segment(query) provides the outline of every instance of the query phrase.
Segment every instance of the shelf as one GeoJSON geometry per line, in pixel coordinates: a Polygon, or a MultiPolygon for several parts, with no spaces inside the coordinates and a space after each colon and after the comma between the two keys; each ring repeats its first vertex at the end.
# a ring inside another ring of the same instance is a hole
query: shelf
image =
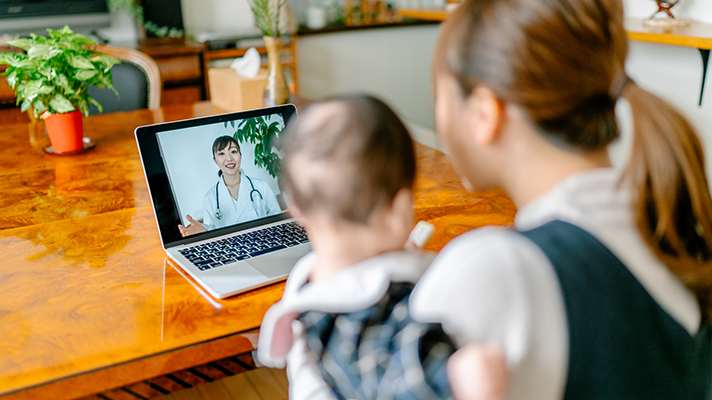
{"type": "Polygon", "coordinates": [[[441,8],[434,8],[432,9],[397,9],[400,15],[405,18],[409,18],[421,20],[434,21],[443,21],[448,16],[449,12],[441,8]]]}
{"type": "MultiPolygon", "coordinates": [[[[712,24],[698,22],[694,22],[689,27],[677,28],[666,30],[658,28],[651,28],[643,26],[643,19],[626,18],[625,23],[625,28],[629,39],[635,41],[690,47],[706,50],[712,49],[712,24]]],[[[398,12],[405,18],[409,18],[432,21],[443,21],[450,14],[440,7],[435,9],[402,9],[398,12]]]]}
{"type": "Polygon", "coordinates": [[[627,35],[630,40],[637,41],[697,48],[703,50],[708,50],[712,49],[712,24],[708,24],[699,22],[693,22],[689,27],[676,28],[665,30],[658,28],[651,28],[643,26],[643,19],[638,19],[626,18],[625,23],[627,35]]]}

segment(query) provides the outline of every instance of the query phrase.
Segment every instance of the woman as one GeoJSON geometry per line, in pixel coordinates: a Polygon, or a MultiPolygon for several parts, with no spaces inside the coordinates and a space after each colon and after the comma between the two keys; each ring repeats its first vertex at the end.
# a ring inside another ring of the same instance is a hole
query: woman
{"type": "Polygon", "coordinates": [[[712,286],[712,207],[700,143],[691,126],[671,106],[639,87],[624,74],[627,45],[621,0],[466,0],[442,26],[435,58],[436,129],[465,185],[478,190],[503,187],[518,207],[516,231],[488,228],[466,233],[446,246],[416,288],[410,301],[416,319],[440,322],[460,346],[474,340],[502,345],[510,372],[510,399],[702,399],[710,385],[710,290],[712,286]],[[615,101],[623,96],[630,104],[635,122],[634,140],[628,166],[620,173],[611,167],[606,148],[620,136],[614,113],[615,101]]]}
{"type": "Polygon", "coordinates": [[[183,237],[206,231],[277,214],[281,211],[275,195],[264,181],[247,176],[240,168],[241,158],[241,152],[238,142],[228,135],[216,138],[212,146],[213,160],[219,168],[218,174],[219,178],[215,185],[208,190],[204,197],[204,215],[202,224],[189,215],[185,215],[190,224],[189,226],[177,225],[183,237]]]}

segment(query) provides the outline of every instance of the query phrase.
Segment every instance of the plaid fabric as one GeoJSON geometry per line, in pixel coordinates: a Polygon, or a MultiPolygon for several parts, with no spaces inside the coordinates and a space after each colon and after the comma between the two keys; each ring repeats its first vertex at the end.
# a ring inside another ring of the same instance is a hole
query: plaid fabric
{"type": "Polygon", "coordinates": [[[446,370],[447,360],[456,348],[439,324],[425,324],[414,321],[408,310],[408,301],[413,287],[412,283],[391,283],[386,295],[376,304],[364,310],[346,314],[332,314],[315,311],[304,312],[298,319],[304,324],[307,343],[314,354],[325,381],[330,386],[335,397],[339,399],[371,399],[375,400],[398,399],[452,399],[446,370]]]}

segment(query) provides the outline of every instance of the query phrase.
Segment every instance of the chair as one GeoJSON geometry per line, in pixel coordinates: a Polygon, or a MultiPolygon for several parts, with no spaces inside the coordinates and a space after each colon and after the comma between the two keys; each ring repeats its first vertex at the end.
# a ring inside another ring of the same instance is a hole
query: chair
{"type": "MultiPolygon", "coordinates": [[[[106,45],[94,45],[95,50],[121,60],[123,62],[112,67],[112,77],[113,83],[119,94],[118,99],[113,92],[107,89],[101,89],[94,87],[89,88],[89,94],[103,105],[103,113],[134,110],[144,108],[159,109],[161,104],[162,83],[158,66],[152,58],[137,50],[106,45]]],[[[95,106],[90,105],[90,114],[98,114],[99,110],[95,106]]]]}

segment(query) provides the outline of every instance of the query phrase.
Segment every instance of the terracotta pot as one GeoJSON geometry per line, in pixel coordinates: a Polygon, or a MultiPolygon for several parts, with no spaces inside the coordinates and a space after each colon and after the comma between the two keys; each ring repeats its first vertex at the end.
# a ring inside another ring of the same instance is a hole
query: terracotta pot
{"type": "Polygon", "coordinates": [[[53,114],[45,119],[45,123],[52,147],[55,153],[59,153],[77,151],[83,149],[83,138],[82,115],[80,111],[76,110],[72,112],[60,114],[53,114]]]}
{"type": "Polygon", "coordinates": [[[276,38],[268,36],[263,37],[268,54],[269,70],[264,95],[264,106],[270,106],[286,104],[289,98],[289,91],[281,64],[280,54],[282,39],[281,37],[276,38]]]}

